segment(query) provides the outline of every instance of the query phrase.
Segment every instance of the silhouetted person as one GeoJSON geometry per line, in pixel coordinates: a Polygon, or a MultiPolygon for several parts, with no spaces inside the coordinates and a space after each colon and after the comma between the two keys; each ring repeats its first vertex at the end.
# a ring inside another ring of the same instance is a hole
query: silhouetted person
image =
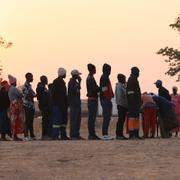
{"type": "Polygon", "coordinates": [[[122,140],[126,140],[127,138],[124,136],[123,131],[124,124],[126,117],[128,109],[128,105],[126,91],[125,85],[126,81],[126,76],[122,74],[119,74],[117,75],[118,83],[116,83],[115,94],[116,101],[118,113],[118,121],[116,127],[116,139],[122,140]]]}
{"type": "Polygon", "coordinates": [[[171,97],[168,90],[164,87],[163,88],[162,81],[160,80],[158,80],[154,83],[158,89],[158,95],[163,97],[170,101],[171,101],[171,97]]]}
{"type": "Polygon", "coordinates": [[[109,77],[111,73],[111,67],[110,65],[105,63],[103,66],[103,73],[100,79],[100,98],[103,114],[103,121],[102,130],[103,140],[109,140],[113,139],[108,135],[109,122],[110,123],[112,112],[112,103],[111,101],[114,96],[114,95],[109,77]]]}
{"type": "Polygon", "coordinates": [[[28,72],[25,76],[26,80],[22,92],[23,90],[23,99],[25,114],[25,133],[24,131],[25,140],[34,140],[37,138],[35,138],[33,125],[35,110],[34,101],[34,97],[36,97],[36,95],[32,88],[31,84],[33,81],[33,74],[28,72]],[[30,136],[29,138],[29,134],[30,132],[30,136]]]}
{"type": "Polygon", "coordinates": [[[100,90],[99,86],[98,86],[94,77],[95,72],[96,74],[96,69],[95,65],[91,64],[88,64],[87,67],[89,72],[88,76],[86,80],[87,93],[88,101],[88,130],[89,134],[88,139],[91,140],[99,140],[100,138],[96,135],[95,128],[95,124],[97,112],[98,104],[98,93],[100,90]]]}
{"type": "Polygon", "coordinates": [[[132,69],[131,67],[131,74],[128,80],[127,85],[127,90],[128,108],[128,123],[129,135],[129,139],[133,139],[135,138],[139,139],[139,115],[141,104],[141,92],[138,80],[139,74],[139,70],[137,67],[133,67],[132,69]]]}
{"type": "Polygon", "coordinates": [[[67,95],[66,85],[64,80],[66,77],[66,70],[63,68],[59,68],[58,71],[58,76],[53,82],[51,90],[51,94],[53,107],[52,116],[53,116],[52,135],[53,139],[56,140],[61,136],[62,141],[63,140],[68,140],[69,138],[67,136],[66,130],[68,118],[67,120],[67,110],[68,106],[67,95]]]}
{"type": "Polygon", "coordinates": [[[36,89],[37,97],[39,108],[41,112],[42,118],[42,138],[43,140],[48,139],[51,135],[49,131],[50,131],[50,117],[51,113],[50,104],[51,106],[50,98],[50,94],[48,88],[46,87],[48,83],[48,80],[46,76],[41,76],[40,78],[40,82],[38,84],[36,89]]]}

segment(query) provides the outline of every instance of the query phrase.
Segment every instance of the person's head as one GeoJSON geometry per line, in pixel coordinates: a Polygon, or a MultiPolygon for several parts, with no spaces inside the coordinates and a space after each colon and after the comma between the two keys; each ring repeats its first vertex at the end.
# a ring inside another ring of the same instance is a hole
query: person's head
{"type": "Polygon", "coordinates": [[[12,85],[16,86],[17,80],[15,77],[9,74],[8,77],[10,85],[12,85]]]}
{"type": "Polygon", "coordinates": [[[157,88],[163,87],[162,86],[162,81],[161,80],[157,80],[154,84],[155,84],[157,88]]]}
{"type": "Polygon", "coordinates": [[[141,71],[137,68],[139,67],[132,67],[131,70],[131,74],[136,75],[134,76],[139,77],[139,72],[141,71]]]}
{"type": "Polygon", "coordinates": [[[65,78],[66,78],[66,70],[64,68],[60,67],[58,70],[58,77],[65,78]]]}
{"type": "Polygon", "coordinates": [[[109,76],[111,73],[111,66],[110,65],[105,63],[103,66],[103,70],[102,68],[103,72],[103,74],[105,74],[109,76]]]}
{"type": "Polygon", "coordinates": [[[78,77],[83,73],[80,73],[77,69],[73,69],[71,72],[72,78],[76,79],[80,78],[78,77]]]}
{"type": "Polygon", "coordinates": [[[172,91],[173,91],[173,95],[176,95],[178,90],[179,89],[175,86],[173,86],[172,91]]]}
{"type": "Polygon", "coordinates": [[[33,74],[29,72],[25,74],[26,81],[30,83],[31,82],[33,82],[33,74]]]}
{"type": "Polygon", "coordinates": [[[87,65],[88,70],[90,74],[95,74],[96,73],[96,69],[95,65],[94,65],[90,63],[87,65]]]}
{"type": "Polygon", "coordinates": [[[41,84],[42,82],[44,85],[48,84],[48,80],[46,76],[45,77],[44,75],[40,77],[41,84]]]}
{"type": "Polygon", "coordinates": [[[125,84],[126,80],[126,76],[122,74],[118,74],[117,76],[118,82],[121,82],[119,83],[125,84]]]}
{"type": "Polygon", "coordinates": [[[9,85],[8,81],[4,80],[2,81],[1,82],[1,88],[3,88],[7,91],[8,91],[10,86],[9,85]]]}

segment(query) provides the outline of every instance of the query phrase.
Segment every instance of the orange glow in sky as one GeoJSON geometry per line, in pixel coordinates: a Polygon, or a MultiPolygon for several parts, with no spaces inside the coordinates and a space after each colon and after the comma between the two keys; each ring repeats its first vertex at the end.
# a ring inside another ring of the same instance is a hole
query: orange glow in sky
{"type": "Polygon", "coordinates": [[[140,75],[139,80],[142,91],[158,92],[154,85],[155,80],[159,79],[163,80],[165,86],[171,91],[173,85],[179,86],[175,77],[171,78],[163,73],[168,69],[163,57],[155,53],[161,48],[167,46],[179,48],[180,42],[180,37],[178,32],[172,30],[169,26],[180,13],[180,0],[167,1],[159,0],[135,0],[58,0],[33,0],[29,1],[19,0],[0,0],[0,35],[9,41],[13,42],[13,46],[8,49],[0,49],[0,59],[4,69],[4,78],[6,78],[8,73],[15,75],[21,84],[25,82],[24,74],[31,71],[34,75],[33,87],[35,88],[40,76],[47,75],[50,83],[57,75],[57,68],[64,67],[67,71],[68,75],[65,82],[68,82],[70,75],[70,71],[75,68],[82,72],[82,98],[86,98],[86,90],[85,83],[87,74],[88,74],[86,65],[90,62],[95,64],[97,68],[97,73],[95,77],[98,83],[102,70],[103,63],[109,63],[112,67],[112,72],[110,77],[113,87],[115,87],[117,73],[124,73],[128,78],[131,66],[138,66],[140,70],[140,75]]]}

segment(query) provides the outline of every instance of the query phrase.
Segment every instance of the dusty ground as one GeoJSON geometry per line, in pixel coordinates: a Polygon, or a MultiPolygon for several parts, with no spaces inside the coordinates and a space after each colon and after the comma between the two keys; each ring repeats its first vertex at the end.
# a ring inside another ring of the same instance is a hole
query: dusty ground
{"type": "MultiPolygon", "coordinates": [[[[111,141],[57,141],[44,141],[22,142],[0,142],[0,180],[40,180],[38,179],[47,180],[80,180],[85,180],[87,179],[92,180],[96,179],[107,180],[113,179],[114,180],[139,179],[166,180],[175,180],[180,179],[180,138],[173,138],[171,139],[151,139],[136,141],[119,141],[115,140],[111,141]]],[[[83,119],[82,128],[82,136],[87,137],[86,123],[86,119],[83,119]]],[[[40,120],[36,120],[36,134],[39,135],[40,120]]],[[[111,134],[114,135],[115,119],[111,124],[111,134]]],[[[100,129],[101,119],[98,120],[97,126],[99,135],[100,135],[100,129]]]]}

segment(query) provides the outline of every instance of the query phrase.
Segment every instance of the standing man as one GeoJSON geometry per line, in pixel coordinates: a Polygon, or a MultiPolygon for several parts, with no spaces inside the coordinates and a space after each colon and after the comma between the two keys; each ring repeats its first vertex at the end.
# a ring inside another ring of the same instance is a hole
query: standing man
{"type": "Polygon", "coordinates": [[[36,97],[36,95],[32,88],[31,84],[33,81],[33,74],[29,72],[25,74],[26,81],[22,90],[23,92],[23,99],[25,114],[25,133],[24,131],[25,140],[33,140],[37,139],[35,138],[33,125],[35,110],[34,101],[34,97],[36,97]],[[30,132],[30,138],[29,136],[28,132],[29,134],[30,132]]]}
{"type": "Polygon", "coordinates": [[[85,139],[80,136],[81,114],[81,101],[80,97],[81,81],[81,76],[80,78],[81,73],[77,70],[75,69],[71,71],[72,78],[70,78],[70,80],[68,84],[68,96],[70,111],[70,136],[72,140],[82,140],[85,139]]]}
{"type": "Polygon", "coordinates": [[[166,99],[170,101],[171,101],[171,97],[168,90],[164,87],[163,88],[162,81],[160,80],[158,80],[154,83],[158,89],[158,95],[165,98],[166,99]]]}
{"type": "Polygon", "coordinates": [[[42,140],[50,139],[48,138],[51,136],[50,131],[50,112],[51,114],[50,105],[50,94],[47,87],[46,86],[48,83],[48,81],[47,77],[43,75],[43,76],[40,77],[40,81],[37,86],[36,90],[38,103],[40,111],[41,111],[42,119],[42,140]]]}
{"type": "Polygon", "coordinates": [[[96,135],[95,128],[95,124],[97,112],[98,102],[98,93],[100,89],[96,82],[95,78],[94,77],[95,72],[96,74],[96,69],[95,65],[91,64],[88,64],[87,66],[89,73],[89,74],[86,80],[87,93],[88,101],[88,128],[89,134],[88,139],[91,140],[99,140],[100,138],[96,135]]]}
{"type": "Polygon", "coordinates": [[[129,139],[140,139],[139,134],[139,113],[141,105],[141,92],[138,80],[139,74],[139,69],[136,67],[132,67],[131,70],[131,74],[128,80],[127,85],[127,91],[128,109],[128,121],[129,135],[129,139]]]}
{"type": "Polygon", "coordinates": [[[116,127],[116,139],[121,140],[125,140],[128,139],[124,136],[123,131],[124,124],[126,117],[128,109],[128,107],[126,91],[125,85],[126,81],[126,76],[122,74],[119,74],[117,75],[118,83],[116,83],[115,94],[116,101],[118,113],[118,121],[116,127]]]}
{"type": "Polygon", "coordinates": [[[111,84],[109,77],[111,73],[111,67],[110,65],[105,63],[103,66],[103,73],[100,79],[100,99],[103,112],[103,121],[102,130],[103,140],[109,140],[113,139],[108,135],[109,122],[110,123],[112,111],[112,104],[111,100],[114,96],[111,84]]]}
{"type": "Polygon", "coordinates": [[[52,137],[54,140],[58,140],[60,134],[62,140],[69,140],[66,133],[67,121],[67,107],[68,109],[67,94],[66,85],[64,80],[66,77],[66,70],[63,68],[59,68],[58,71],[58,76],[53,82],[51,89],[51,93],[53,108],[53,118],[52,133],[52,137]]]}

